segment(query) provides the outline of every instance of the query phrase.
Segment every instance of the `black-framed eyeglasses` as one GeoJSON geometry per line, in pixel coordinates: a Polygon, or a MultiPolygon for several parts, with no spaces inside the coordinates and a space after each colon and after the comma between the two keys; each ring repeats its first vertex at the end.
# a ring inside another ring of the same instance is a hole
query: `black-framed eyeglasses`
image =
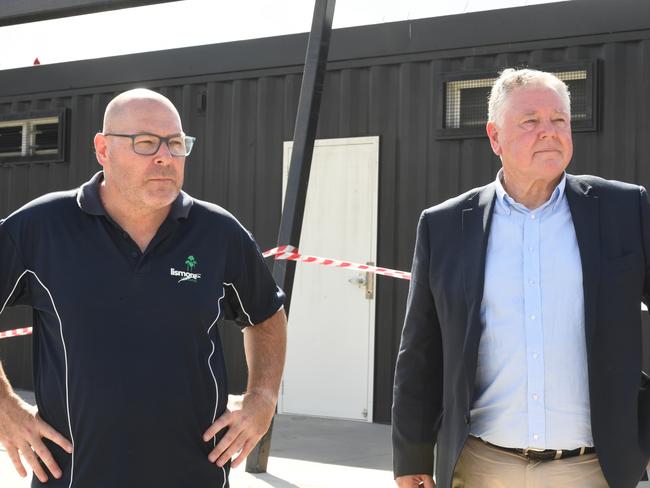
{"type": "Polygon", "coordinates": [[[164,137],[150,133],[125,134],[115,133],[103,133],[104,136],[126,137],[132,139],[132,149],[136,154],[149,156],[157,153],[162,143],[164,142],[173,156],[180,157],[188,156],[192,149],[196,138],[185,135],[177,135],[168,137],[164,137]]]}

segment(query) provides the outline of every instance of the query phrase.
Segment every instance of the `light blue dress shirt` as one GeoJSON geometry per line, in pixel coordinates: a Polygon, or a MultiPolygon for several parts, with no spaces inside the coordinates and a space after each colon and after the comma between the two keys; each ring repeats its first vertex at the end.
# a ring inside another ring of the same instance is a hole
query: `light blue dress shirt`
{"type": "Polygon", "coordinates": [[[572,449],[583,446],[594,446],[591,431],[586,346],[584,328],[584,308],[581,261],[571,214],[564,191],[566,182],[565,175],[546,203],[532,211],[513,200],[501,185],[501,170],[496,178],[496,199],[487,247],[484,289],[481,310],[483,330],[479,347],[474,400],[471,416],[471,434],[502,447],[550,449],[572,449]]]}

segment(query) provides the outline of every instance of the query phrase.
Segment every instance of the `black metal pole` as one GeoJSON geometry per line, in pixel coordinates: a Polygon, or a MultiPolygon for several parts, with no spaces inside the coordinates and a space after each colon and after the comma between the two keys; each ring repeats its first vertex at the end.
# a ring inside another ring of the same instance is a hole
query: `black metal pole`
{"type": "MultiPolygon", "coordinates": [[[[278,245],[288,244],[299,246],[315,137],[324,82],[331,32],[332,19],[334,14],[335,0],[316,0],[312,28],[309,39],[295,127],[290,166],[278,238],[278,245]]],[[[276,281],[283,289],[288,297],[284,309],[289,310],[295,271],[295,262],[286,260],[274,261],[273,274],[276,281]]]]}
{"type": "MultiPolygon", "coordinates": [[[[288,244],[299,246],[314,144],[324,83],[335,5],[335,0],[316,0],[311,31],[309,37],[294,133],[292,154],[277,244],[281,245],[288,244]]],[[[246,471],[250,473],[266,473],[271,441],[273,422],[270,428],[247,458],[246,471]]],[[[295,262],[274,260],[273,275],[276,281],[286,293],[285,311],[289,313],[295,270],[295,262]]]]}

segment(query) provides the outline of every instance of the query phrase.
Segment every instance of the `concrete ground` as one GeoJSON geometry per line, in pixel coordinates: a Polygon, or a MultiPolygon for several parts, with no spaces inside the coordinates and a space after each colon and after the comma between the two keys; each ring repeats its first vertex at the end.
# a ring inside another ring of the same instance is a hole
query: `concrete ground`
{"type": "MultiPolygon", "coordinates": [[[[348,421],[281,415],[277,415],[274,424],[273,439],[267,473],[259,474],[246,473],[243,465],[230,473],[231,488],[336,488],[359,487],[387,488],[395,486],[392,480],[391,465],[390,430],[389,426],[348,421]]],[[[29,479],[21,479],[16,473],[5,452],[0,447],[0,488],[29,488],[29,479]]],[[[19,392],[25,400],[34,403],[32,392],[19,392]]],[[[650,488],[650,482],[641,482],[637,488],[650,488]]]]}
{"type": "MultiPolygon", "coordinates": [[[[231,488],[340,488],[358,486],[371,486],[375,488],[393,487],[391,468],[390,432],[389,426],[348,421],[282,415],[278,415],[274,422],[273,439],[267,473],[259,474],[246,473],[243,465],[230,473],[231,488]]],[[[16,473],[6,453],[0,447],[0,488],[29,488],[29,479],[22,479],[16,473]]],[[[33,395],[29,392],[19,392],[25,400],[33,403],[33,395]]]]}
{"type": "Polygon", "coordinates": [[[233,488],[337,488],[353,486],[392,487],[390,436],[390,426],[337,420],[322,419],[294,416],[278,415],[274,422],[273,439],[267,473],[254,475],[247,473],[241,467],[231,473],[231,484],[233,488]]]}

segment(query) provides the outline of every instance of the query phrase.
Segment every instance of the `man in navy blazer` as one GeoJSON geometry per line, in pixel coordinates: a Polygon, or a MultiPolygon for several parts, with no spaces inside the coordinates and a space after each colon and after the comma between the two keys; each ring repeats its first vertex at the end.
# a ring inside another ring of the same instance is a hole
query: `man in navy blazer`
{"type": "Polygon", "coordinates": [[[503,162],[495,181],[425,210],[419,221],[405,323],[395,373],[393,412],[394,473],[398,487],[452,488],[599,488],[632,488],[637,485],[650,458],[650,386],[643,370],[640,301],[650,303],[650,202],[644,187],[587,176],[573,176],[564,172],[572,157],[569,92],[565,84],[549,72],[507,69],[494,84],[490,97],[487,131],[493,151],[503,162]],[[437,449],[434,482],[434,445],[437,449]]]}

